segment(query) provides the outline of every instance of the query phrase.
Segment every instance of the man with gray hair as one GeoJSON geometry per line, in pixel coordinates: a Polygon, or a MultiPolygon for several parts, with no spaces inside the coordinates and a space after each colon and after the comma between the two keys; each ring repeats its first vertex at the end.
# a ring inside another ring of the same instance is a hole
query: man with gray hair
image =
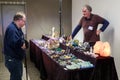
{"type": "Polygon", "coordinates": [[[82,10],[83,16],[80,20],[78,24],[74,30],[72,34],[72,38],[76,37],[75,36],[82,27],[83,29],[84,34],[84,38],[83,42],[89,42],[90,46],[94,46],[94,45],[96,42],[97,41],[101,40],[100,39],[100,33],[105,31],[105,30],[109,24],[109,22],[105,19],[99,16],[99,15],[94,14],[90,13],[92,12],[92,9],[90,5],[85,5],[82,10]],[[102,25],[100,29],[97,29],[99,24],[103,24],[102,25]]]}

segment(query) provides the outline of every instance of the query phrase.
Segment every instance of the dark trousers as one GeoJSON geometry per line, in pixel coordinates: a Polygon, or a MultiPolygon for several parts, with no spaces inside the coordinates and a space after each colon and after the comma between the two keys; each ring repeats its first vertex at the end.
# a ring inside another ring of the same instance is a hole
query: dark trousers
{"type": "Polygon", "coordinates": [[[89,42],[90,46],[90,47],[94,47],[94,46],[96,42],[89,42]]]}
{"type": "Polygon", "coordinates": [[[10,56],[5,56],[5,65],[9,71],[10,73],[10,80],[22,80],[22,76],[23,70],[22,61],[20,60],[18,60],[14,58],[8,57],[10,56]]]}

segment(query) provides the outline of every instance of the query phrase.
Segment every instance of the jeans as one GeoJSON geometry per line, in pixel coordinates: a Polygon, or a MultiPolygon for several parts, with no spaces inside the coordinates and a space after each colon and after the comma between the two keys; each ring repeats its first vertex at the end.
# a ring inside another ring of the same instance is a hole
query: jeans
{"type": "Polygon", "coordinates": [[[9,71],[10,73],[10,80],[22,80],[23,69],[22,62],[21,60],[18,60],[14,58],[8,57],[10,56],[5,56],[5,65],[9,71]]]}

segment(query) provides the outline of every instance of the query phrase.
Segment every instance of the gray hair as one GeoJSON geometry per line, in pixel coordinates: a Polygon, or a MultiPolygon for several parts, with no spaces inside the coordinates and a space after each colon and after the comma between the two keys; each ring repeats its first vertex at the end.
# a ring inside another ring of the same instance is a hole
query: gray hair
{"type": "Polygon", "coordinates": [[[14,15],[13,20],[15,21],[19,20],[25,17],[25,14],[22,12],[18,12],[14,15]]]}
{"type": "Polygon", "coordinates": [[[86,5],[83,7],[86,7],[91,13],[92,11],[92,7],[90,5],[86,5]]]}

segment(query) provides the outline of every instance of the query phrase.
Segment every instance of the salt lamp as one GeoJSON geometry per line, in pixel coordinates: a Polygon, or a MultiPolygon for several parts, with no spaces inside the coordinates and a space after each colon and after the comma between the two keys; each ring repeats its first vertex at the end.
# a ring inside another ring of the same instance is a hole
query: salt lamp
{"type": "Polygon", "coordinates": [[[110,56],[111,52],[110,48],[110,44],[107,42],[105,42],[97,41],[95,45],[94,46],[93,52],[99,54],[100,56],[104,56],[105,57],[110,56]]]}
{"type": "Polygon", "coordinates": [[[106,56],[104,57],[110,56],[111,51],[110,48],[110,44],[108,42],[104,42],[103,45],[103,49],[101,53],[99,54],[102,56],[106,56]]]}
{"type": "Polygon", "coordinates": [[[103,42],[99,41],[97,41],[93,48],[94,48],[93,51],[94,53],[99,54],[100,54],[100,52],[102,48],[103,42]]]}

